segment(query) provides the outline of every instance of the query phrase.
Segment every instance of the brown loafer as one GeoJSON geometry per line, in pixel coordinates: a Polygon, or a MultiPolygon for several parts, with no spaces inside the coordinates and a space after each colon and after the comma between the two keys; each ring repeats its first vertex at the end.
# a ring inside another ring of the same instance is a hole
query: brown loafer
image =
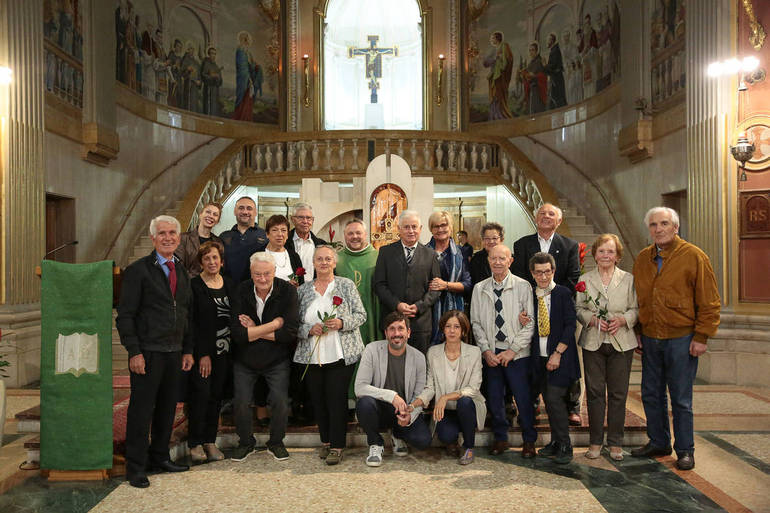
{"type": "Polygon", "coordinates": [[[522,451],[521,456],[526,459],[534,458],[536,455],[535,446],[533,442],[524,442],[522,447],[522,451]]]}
{"type": "Polygon", "coordinates": [[[501,440],[495,440],[489,450],[489,455],[498,455],[502,454],[507,451],[510,446],[509,441],[501,440]]]}

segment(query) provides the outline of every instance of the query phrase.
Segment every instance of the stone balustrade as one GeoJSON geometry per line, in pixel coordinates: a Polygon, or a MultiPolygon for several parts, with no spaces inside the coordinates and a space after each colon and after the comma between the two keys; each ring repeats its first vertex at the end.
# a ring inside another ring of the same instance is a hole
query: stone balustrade
{"type": "Polygon", "coordinates": [[[468,181],[490,184],[504,184],[525,204],[532,215],[543,202],[542,196],[536,184],[526,173],[527,165],[511,154],[494,138],[474,138],[464,134],[427,132],[414,132],[407,135],[422,135],[418,137],[401,136],[408,134],[383,131],[313,133],[312,137],[299,133],[272,134],[272,140],[242,140],[235,149],[229,149],[229,157],[203,172],[208,173],[207,180],[189,190],[180,213],[180,221],[189,220],[187,227],[195,227],[204,205],[211,201],[224,202],[234,188],[246,180],[268,175],[278,176],[283,174],[287,181],[339,173],[353,174],[364,173],[371,155],[397,155],[405,160],[416,175],[431,175],[438,183],[449,178],[456,183],[468,181]],[[193,212],[186,212],[184,206],[194,204],[193,212]]]}

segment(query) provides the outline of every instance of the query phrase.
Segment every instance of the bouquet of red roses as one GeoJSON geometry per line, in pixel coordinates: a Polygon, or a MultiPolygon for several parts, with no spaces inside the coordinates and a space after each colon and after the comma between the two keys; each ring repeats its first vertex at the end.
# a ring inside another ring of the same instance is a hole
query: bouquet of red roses
{"type": "MultiPolygon", "coordinates": [[[[587,291],[587,286],[585,281],[580,281],[575,285],[575,289],[577,292],[584,293],[586,297],[583,303],[595,305],[596,311],[596,317],[602,321],[609,322],[608,307],[608,298],[602,307],[600,303],[600,298],[605,297],[600,291],[595,299],[587,291]]],[[[613,339],[617,342],[616,338],[613,334],[613,339]]],[[[600,326],[598,331],[601,331],[600,326]]]]}

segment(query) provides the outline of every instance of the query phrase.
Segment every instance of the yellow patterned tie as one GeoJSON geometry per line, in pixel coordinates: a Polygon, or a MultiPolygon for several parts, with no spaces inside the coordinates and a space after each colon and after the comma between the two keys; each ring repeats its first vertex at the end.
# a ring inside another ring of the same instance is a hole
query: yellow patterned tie
{"type": "Polygon", "coordinates": [[[549,315],[547,307],[544,296],[538,296],[538,328],[539,336],[548,336],[550,333],[550,324],[549,315]]]}

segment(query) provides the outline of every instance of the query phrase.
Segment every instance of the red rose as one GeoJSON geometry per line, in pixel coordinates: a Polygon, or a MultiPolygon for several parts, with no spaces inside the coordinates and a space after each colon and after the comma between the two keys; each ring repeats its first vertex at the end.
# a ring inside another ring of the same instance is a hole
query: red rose
{"type": "Polygon", "coordinates": [[[583,281],[579,281],[575,286],[575,290],[578,292],[585,292],[586,290],[586,283],[583,281]]]}
{"type": "Polygon", "coordinates": [[[337,296],[333,296],[333,304],[335,307],[341,305],[343,301],[343,300],[341,297],[337,296]]]}
{"type": "Polygon", "coordinates": [[[305,269],[302,267],[298,267],[294,274],[298,277],[304,276],[306,273],[305,269]]]}

